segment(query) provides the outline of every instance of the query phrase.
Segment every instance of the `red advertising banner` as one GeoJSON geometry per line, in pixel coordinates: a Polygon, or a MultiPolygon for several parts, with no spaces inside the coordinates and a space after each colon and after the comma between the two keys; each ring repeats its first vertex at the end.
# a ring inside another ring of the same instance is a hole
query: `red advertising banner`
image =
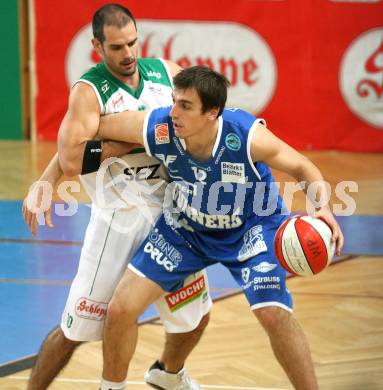
{"type": "MultiPolygon", "coordinates": [[[[174,61],[185,67],[197,64],[207,65],[226,75],[232,84],[227,106],[243,108],[265,118],[270,129],[287,142],[298,149],[329,149],[378,152],[383,150],[383,2],[379,0],[329,0],[261,1],[237,0],[234,7],[222,6],[222,2],[197,0],[187,3],[154,0],[147,2],[119,1],[129,8],[138,20],[138,31],[142,57],[160,57],[174,61]]],[[[70,86],[81,74],[98,61],[91,45],[92,32],[90,24],[94,11],[106,2],[95,0],[55,2],[47,0],[35,0],[36,40],[35,48],[37,97],[36,104],[36,126],[38,139],[56,139],[58,128],[66,110],[70,86]]]]}

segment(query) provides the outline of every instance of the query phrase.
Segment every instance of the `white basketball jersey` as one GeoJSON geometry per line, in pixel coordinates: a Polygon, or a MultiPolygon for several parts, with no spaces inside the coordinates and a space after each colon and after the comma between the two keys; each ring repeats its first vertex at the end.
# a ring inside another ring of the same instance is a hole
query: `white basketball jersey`
{"type": "MultiPolygon", "coordinates": [[[[138,149],[122,157],[111,160],[107,164],[103,163],[98,172],[80,176],[81,182],[95,205],[102,208],[123,208],[138,207],[145,204],[156,204],[161,205],[167,180],[167,175],[157,159],[148,156],[143,149],[138,149]]],[[[83,82],[89,84],[94,89],[100,105],[102,115],[130,110],[146,110],[173,104],[172,93],[172,78],[167,64],[162,59],[140,58],[137,62],[140,79],[139,87],[135,91],[112,75],[103,63],[98,64],[83,75],[77,82],[83,82]]]]}

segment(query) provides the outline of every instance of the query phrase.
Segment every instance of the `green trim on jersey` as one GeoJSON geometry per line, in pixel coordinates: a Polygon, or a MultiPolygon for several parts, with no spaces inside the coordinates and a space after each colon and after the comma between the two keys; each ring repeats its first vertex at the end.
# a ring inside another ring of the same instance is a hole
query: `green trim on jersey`
{"type": "Polygon", "coordinates": [[[88,81],[94,85],[98,91],[104,105],[106,104],[111,97],[118,89],[120,85],[116,85],[115,80],[119,81],[108,71],[103,63],[99,63],[81,76],[79,80],[84,80],[88,81]]]}
{"type": "Polygon", "coordinates": [[[170,80],[164,64],[160,59],[156,58],[139,58],[138,61],[138,66],[141,77],[141,81],[143,79],[151,81],[154,83],[158,83],[172,88],[172,80],[170,80]]]}
{"type": "Polygon", "coordinates": [[[115,77],[107,68],[103,62],[99,63],[81,76],[80,79],[91,82],[98,90],[104,105],[105,105],[114,93],[120,88],[124,90],[138,100],[144,88],[144,80],[170,87],[172,87],[172,82],[169,78],[167,71],[162,61],[156,58],[137,58],[138,69],[140,76],[140,82],[136,91],[115,77]]]}

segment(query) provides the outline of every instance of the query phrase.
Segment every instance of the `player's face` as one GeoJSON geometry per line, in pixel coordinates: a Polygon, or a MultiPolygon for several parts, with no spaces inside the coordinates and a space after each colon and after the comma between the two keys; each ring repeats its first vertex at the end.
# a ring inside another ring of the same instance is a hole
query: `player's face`
{"type": "Polygon", "coordinates": [[[216,121],[217,109],[209,110],[202,114],[202,104],[198,95],[195,89],[191,88],[186,90],[174,89],[173,94],[173,99],[174,103],[170,113],[172,120],[176,136],[180,138],[186,138],[203,133],[216,121]]]}
{"type": "Polygon", "coordinates": [[[102,45],[96,38],[93,41],[94,46],[108,68],[117,78],[124,78],[133,76],[137,70],[137,53],[138,47],[137,32],[133,22],[128,22],[124,27],[120,28],[111,25],[109,26],[104,26],[104,33],[105,39],[102,45]]]}

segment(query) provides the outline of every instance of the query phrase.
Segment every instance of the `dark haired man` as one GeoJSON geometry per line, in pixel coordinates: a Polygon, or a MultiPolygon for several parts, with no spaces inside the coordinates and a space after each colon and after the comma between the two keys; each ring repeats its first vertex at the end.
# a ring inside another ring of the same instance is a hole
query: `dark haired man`
{"type": "MultiPolygon", "coordinates": [[[[121,142],[92,140],[97,133],[100,117],[105,114],[127,110],[140,110],[170,105],[172,101],[172,78],[180,69],[176,64],[158,59],[137,59],[138,40],[135,20],[129,10],[117,4],[107,4],[96,12],[93,19],[93,46],[102,59],[101,63],[84,74],[71,90],[68,110],[60,126],[58,146],[60,157],[55,156],[40,179],[55,185],[63,172],[68,175],[81,174],[80,179],[92,200],[92,212],[85,238],[77,274],[73,282],[62,317],[61,327],[56,328],[44,341],[31,376],[28,390],[45,390],[71,357],[76,347],[82,342],[102,339],[106,308],[114,290],[125,270],[129,260],[149,231],[161,210],[164,188],[167,178],[157,160],[145,155],[143,148],[130,155],[132,145],[121,142]],[[120,157],[109,164],[107,170],[96,172],[101,161],[110,157],[120,157]]],[[[184,367],[185,359],[197,343],[207,323],[211,304],[205,272],[192,276],[185,281],[186,285],[198,283],[204,286],[184,306],[180,304],[170,308],[164,296],[157,301],[156,305],[167,332],[165,348],[161,358],[145,373],[145,381],[162,389],[199,389],[199,385],[190,379],[184,367]]],[[[24,217],[34,234],[36,231],[36,215],[26,206],[33,194],[29,194],[23,206],[24,217]]],[[[49,210],[45,214],[46,222],[51,226],[49,210]]]]}
{"type": "MultiPolygon", "coordinates": [[[[162,215],[131,261],[109,304],[104,336],[104,366],[101,390],[123,390],[129,362],[134,352],[137,335],[136,320],[145,308],[165,291],[175,291],[186,276],[218,262],[227,267],[236,281],[241,286],[253,312],[268,334],[274,354],[297,390],[318,390],[317,383],[308,343],[302,329],[292,314],[292,298],[285,284],[286,274],[274,255],[273,241],[276,230],[287,217],[282,199],[274,187],[270,167],[286,172],[299,181],[319,184],[319,192],[326,191],[322,175],[312,162],[276,137],[265,126],[264,121],[240,109],[224,109],[227,93],[227,79],[209,68],[197,66],[180,71],[174,79],[174,106],[155,109],[149,112],[126,112],[103,117],[100,122],[99,137],[143,144],[148,154],[164,161],[172,181],[169,185],[169,195],[162,215]],[[157,262],[154,253],[161,237],[161,245],[180,253],[182,261],[157,262]],[[261,264],[270,266],[266,278],[261,264]],[[157,139],[158,129],[161,129],[162,140],[157,139]],[[274,207],[264,208],[272,203],[274,207]]],[[[337,255],[343,246],[343,235],[329,208],[327,204],[316,211],[315,216],[325,219],[333,231],[332,241],[337,241],[337,255]]]]}

